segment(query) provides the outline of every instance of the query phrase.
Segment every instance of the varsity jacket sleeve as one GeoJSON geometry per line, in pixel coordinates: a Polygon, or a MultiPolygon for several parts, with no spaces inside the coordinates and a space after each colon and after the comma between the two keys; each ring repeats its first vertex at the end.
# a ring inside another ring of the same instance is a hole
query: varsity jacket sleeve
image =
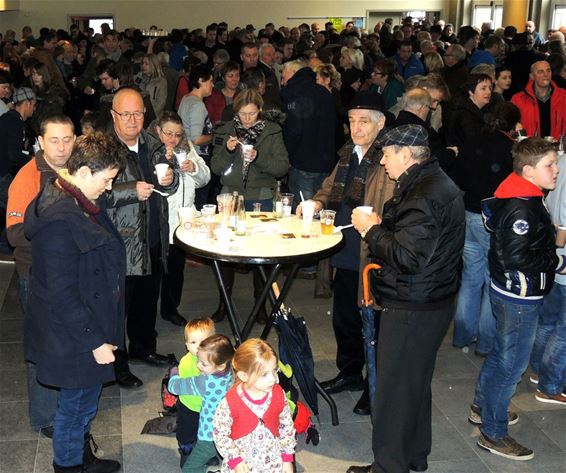
{"type": "Polygon", "coordinates": [[[533,212],[523,206],[515,206],[510,212],[506,212],[504,217],[498,224],[495,230],[498,238],[501,242],[503,264],[506,271],[523,271],[527,270],[531,273],[546,272],[551,272],[558,268],[558,258],[554,247],[542,248],[533,248],[532,241],[532,233],[536,231],[539,219],[533,212]],[[525,229],[525,222],[527,225],[525,234],[518,234],[519,230],[518,226],[520,222],[525,229]]]}
{"type": "Polygon", "coordinates": [[[204,375],[186,378],[182,378],[177,375],[170,377],[168,385],[168,389],[172,394],[179,395],[194,395],[203,397],[205,393],[206,381],[207,376],[204,375]]]}

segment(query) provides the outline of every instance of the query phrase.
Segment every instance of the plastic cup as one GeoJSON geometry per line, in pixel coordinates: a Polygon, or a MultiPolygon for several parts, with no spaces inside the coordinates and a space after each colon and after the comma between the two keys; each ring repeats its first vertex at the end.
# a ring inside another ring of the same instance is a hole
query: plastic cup
{"type": "Polygon", "coordinates": [[[253,205],[253,212],[257,212],[257,213],[261,212],[261,206],[262,208],[261,202],[254,202],[253,205]]]}
{"type": "Polygon", "coordinates": [[[191,220],[194,215],[194,208],[192,207],[179,207],[178,212],[179,217],[180,225],[187,229],[191,228],[191,220]]]}
{"type": "Polygon", "coordinates": [[[282,211],[282,215],[283,217],[287,217],[291,216],[294,194],[290,193],[282,193],[281,195],[282,211]]]}
{"type": "Polygon", "coordinates": [[[556,246],[562,248],[566,245],[566,225],[560,225],[557,227],[556,238],[556,246]]]}
{"type": "Polygon", "coordinates": [[[310,237],[313,218],[315,210],[316,202],[312,200],[307,200],[302,202],[301,206],[302,212],[302,231],[301,236],[305,238],[310,237]]]}
{"type": "Polygon", "coordinates": [[[227,225],[228,221],[229,221],[233,205],[233,195],[229,193],[218,194],[217,198],[218,210],[219,214],[221,214],[222,218],[223,225],[227,225]]]}
{"type": "Polygon", "coordinates": [[[179,165],[180,167],[187,159],[187,152],[185,151],[176,151],[178,152],[174,152],[176,158],[179,165]]]}
{"type": "Polygon", "coordinates": [[[159,184],[165,176],[169,168],[169,164],[163,163],[159,163],[155,165],[155,168],[159,184]]]}
{"type": "Polygon", "coordinates": [[[333,234],[335,217],[336,212],[333,210],[322,210],[320,213],[321,233],[325,235],[329,235],[333,234]]]}
{"type": "Polygon", "coordinates": [[[204,220],[207,221],[213,221],[216,211],[216,205],[212,204],[206,204],[202,207],[201,212],[201,214],[204,220]]]}
{"type": "Polygon", "coordinates": [[[355,208],[369,215],[371,215],[373,211],[373,207],[371,206],[359,206],[355,208]]]}
{"type": "Polygon", "coordinates": [[[254,149],[253,145],[249,144],[246,144],[242,145],[242,150],[243,158],[245,162],[251,162],[252,160],[250,156],[251,151],[254,149]]]}

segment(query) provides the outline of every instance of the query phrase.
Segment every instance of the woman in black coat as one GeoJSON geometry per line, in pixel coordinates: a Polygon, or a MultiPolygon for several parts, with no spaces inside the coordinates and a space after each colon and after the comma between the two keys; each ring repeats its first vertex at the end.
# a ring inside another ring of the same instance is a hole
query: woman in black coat
{"type": "Polygon", "coordinates": [[[96,132],[77,139],[66,170],[61,171],[58,178],[46,186],[30,204],[26,212],[24,228],[26,236],[32,243],[32,263],[29,308],[26,314],[25,341],[26,358],[37,365],[37,379],[43,384],[60,388],[59,403],[55,417],[53,443],[55,472],[79,473],[96,463],[96,471],[110,473],[121,469],[117,461],[96,459],[88,446],[90,424],[96,413],[102,384],[114,380],[114,352],[124,341],[124,319],[123,300],[126,263],[126,256],[123,241],[100,204],[104,201],[103,193],[111,189],[113,180],[125,163],[123,153],[111,137],[96,132]]]}

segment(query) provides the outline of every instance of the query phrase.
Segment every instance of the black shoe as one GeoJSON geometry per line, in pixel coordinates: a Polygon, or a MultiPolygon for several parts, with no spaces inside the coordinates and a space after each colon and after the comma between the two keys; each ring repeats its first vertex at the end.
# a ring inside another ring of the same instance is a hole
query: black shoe
{"type": "Polygon", "coordinates": [[[187,324],[187,320],[183,317],[177,312],[174,313],[165,315],[166,314],[161,315],[162,319],[168,321],[177,326],[184,326],[187,324]]]}
{"type": "Polygon", "coordinates": [[[121,468],[120,462],[113,460],[103,460],[96,457],[95,453],[98,449],[98,447],[90,433],[86,433],[84,440],[83,467],[83,473],[111,473],[118,472],[121,468]]]}
{"type": "Polygon", "coordinates": [[[364,389],[363,393],[353,409],[353,412],[358,415],[366,416],[371,414],[370,402],[369,395],[368,391],[364,389]]]}
{"type": "Polygon", "coordinates": [[[142,362],[152,366],[158,367],[162,367],[170,364],[170,360],[169,357],[155,353],[146,356],[138,357],[130,356],[130,361],[135,362],[142,362]]]}
{"type": "Polygon", "coordinates": [[[60,466],[55,463],[53,463],[54,472],[57,473],[82,473],[84,472],[83,467],[83,465],[79,465],[68,467],[66,467],[60,466]]]}
{"type": "Polygon", "coordinates": [[[50,426],[42,427],[39,431],[42,435],[48,438],[52,439],[53,437],[54,432],[54,428],[51,424],[50,426]]]}
{"type": "Polygon", "coordinates": [[[224,304],[222,303],[221,302],[216,310],[210,317],[215,323],[222,322],[225,318],[227,314],[227,312],[224,304]]]}
{"type": "Polygon", "coordinates": [[[369,465],[365,466],[350,466],[347,471],[346,473],[372,473],[373,469],[372,470],[372,465],[369,465]]]}
{"type": "Polygon", "coordinates": [[[423,461],[425,462],[419,462],[411,463],[409,466],[410,470],[416,472],[423,472],[428,470],[428,464],[426,460],[423,461]]]}
{"type": "Polygon", "coordinates": [[[339,373],[335,378],[325,381],[321,383],[321,387],[329,394],[333,394],[341,392],[346,390],[351,391],[360,391],[364,389],[364,384],[363,379],[361,375],[347,377],[339,373]]]}
{"type": "Polygon", "coordinates": [[[116,373],[116,381],[119,386],[123,388],[129,389],[138,388],[142,386],[143,382],[129,371],[123,371],[125,372],[116,373]]]}

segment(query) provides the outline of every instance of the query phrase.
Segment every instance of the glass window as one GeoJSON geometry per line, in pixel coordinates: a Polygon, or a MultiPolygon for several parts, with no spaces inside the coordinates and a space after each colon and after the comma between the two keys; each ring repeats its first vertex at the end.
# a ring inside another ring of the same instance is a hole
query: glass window
{"type": "Polygon", "coordinates": [[[554,10],[554,13],[552,23],[552,28],[556,30],[557,30],[562,26],[566,26],[566,5],[561,5],[563,6],[556,6],[554,10]]]}

